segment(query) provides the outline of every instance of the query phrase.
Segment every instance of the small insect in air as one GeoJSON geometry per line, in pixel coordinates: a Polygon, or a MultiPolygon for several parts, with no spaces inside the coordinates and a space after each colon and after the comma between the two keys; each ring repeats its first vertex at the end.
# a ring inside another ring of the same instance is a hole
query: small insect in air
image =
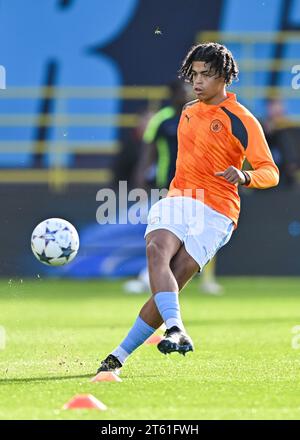
{"type": "Polygon", "coordinates": [[[157,35],[163,34],[162,33],[162,32],[158,26],[157,28],[156,28],[154,33],[157,35]]]}

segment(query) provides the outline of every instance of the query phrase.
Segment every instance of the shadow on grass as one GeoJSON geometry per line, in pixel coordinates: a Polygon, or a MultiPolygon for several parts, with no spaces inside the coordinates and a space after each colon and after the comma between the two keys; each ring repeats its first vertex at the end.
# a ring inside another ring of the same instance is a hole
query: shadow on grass
{"type": "Polygon", "coordinates": [[[92,378],[96,374],[94,373],[90,374],[79,375],[67,376],[56,376],[40,377],[20,378],[6,378],[8,379],[2,378],[1,377],[0,382],[3,386],[3,384],[26,383],[49,381],[67,380],[74,379],[92,378]]]}
{"type": "MultiPolygon", "coordinates": [[[[79,375],[67,376],[55,376],[41,377],[19,378],[0,378],[0,385],[10,384],[18,384],[16,383],[23,384],[28,384],[36,382],[42,382],[47,381],[45,382],[56,381],[62,381],[66,380],[92,378],[96,375],[95,374],[94,372],[90,374],[79,375]]],[[[136,377],[134,378],[157,378],[157,375],[153,374],[138,374],[134,376],[136,377]]],[[[122,375],[122,379],[124,379],[128,378],[128,375],[122,375]]]]}

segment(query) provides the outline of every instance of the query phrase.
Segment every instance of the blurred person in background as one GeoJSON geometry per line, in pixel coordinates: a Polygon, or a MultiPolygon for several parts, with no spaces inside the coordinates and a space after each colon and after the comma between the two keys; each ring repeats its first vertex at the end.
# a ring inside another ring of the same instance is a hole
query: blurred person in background
{"type": "Polygon", "coordinates": [[[149,121],[153,117],[154,112],[147,108],[141,110],[139,113],[138,122],[136,127],[126,131],[120,143],[120,152],[117,157],[114,166],[113,175],[114,173],[114,179],[113,186],[118,188],[119,181],[127,181],[129,189],[136,186],[136,173],[135,175],[137,158],[141,157],[141,150],[143,142],[143,136],[149,121]]]}
{"type": "MultiPolygon", "coordinates": [[[[176,79],[169,84],[170,97],[170,101],[169,105],[162,107],[157,113],[153,115],[144,128],[143,141],[140,145],[141,150],[140,157],[135,174],[135,186],[141,188],[149,189],[154,188],[168,188],[175,174],[178,147],[177,130],[182,110],[185,104],[194,98],[193,90],[189,83],[176,79]]],[[[223,288],[216,280],[215,272],[216,270],[216,261],[214,257],[205,267],[201,274],[200,288],[202,292],[215,295],[221,295],[223,292],[223,288]]],[[[129,293],[141,293],[150,290],[149,278],[147,266],[139,273],[138,278],[124,282],[124,289],[129,293]]]]}
{"type": "Polygon", "coordinates": [[[281,177],[280,182],[280,186],[285,187],[293,187],[296,183],[296,174],[299,169],[300,163],[300,127],[291,127],[290,122],[287,117],[283,102],[279,99],[271,99],[267,101],[266,110],[266,116],[262,123],[269,146],[280,172],[281,177]]]}

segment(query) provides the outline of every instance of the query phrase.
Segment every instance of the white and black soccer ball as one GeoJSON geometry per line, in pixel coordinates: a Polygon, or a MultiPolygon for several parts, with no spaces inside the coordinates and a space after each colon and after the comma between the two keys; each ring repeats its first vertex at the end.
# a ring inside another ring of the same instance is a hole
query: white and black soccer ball
{"type": "Polygon", "coordinates": [[[31,241],[31,248],[36,258],[43,263],[50,266],[59,266],[64,265],[72,261],[75,257],[79,248],[79,236],[74,226],[66,220],[58,218],[52,218],[45,220],[37,225],[32,234],[31,241]]]}

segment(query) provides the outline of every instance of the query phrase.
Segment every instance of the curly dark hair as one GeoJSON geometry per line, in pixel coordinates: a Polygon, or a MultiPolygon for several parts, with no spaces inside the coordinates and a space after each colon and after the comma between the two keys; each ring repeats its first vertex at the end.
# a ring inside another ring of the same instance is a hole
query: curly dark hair
{"type": "Polygon", "coordinates": [[[192,47],[185,58],[179,71],[179,77],[192,83],[192,61],[202,61],[210,64],[209,72],[213,74],[217,74],[225,79],[226,85],[230,85],[232,81],[237,80],[239,71],[238,66],[230,50],[223,45],[213,42],[203,43],[193,46],[192,47]]]}

